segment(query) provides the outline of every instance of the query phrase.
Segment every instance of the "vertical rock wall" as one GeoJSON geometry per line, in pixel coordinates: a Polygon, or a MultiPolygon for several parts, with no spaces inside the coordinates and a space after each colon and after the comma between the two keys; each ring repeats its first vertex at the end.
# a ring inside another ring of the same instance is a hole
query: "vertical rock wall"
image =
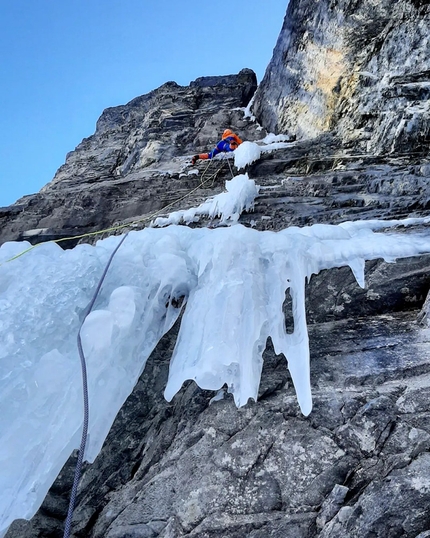
{"type": "Polygon", "coordinates": [[[426,151],[430,141],[429,127],[430,111],[430,2],[415,0],[381,1],[369,0],[323,0],[316,2],[309,0],[291,0],[281,33],[275,48],[274,54],[255,98],[253,110],[259,120],[269,131],[294,133],[300,138],[311,138],[323,132],[335,130],[345,144],[357,144],[360,150],[378,154],[416,150],[426,151]]]}

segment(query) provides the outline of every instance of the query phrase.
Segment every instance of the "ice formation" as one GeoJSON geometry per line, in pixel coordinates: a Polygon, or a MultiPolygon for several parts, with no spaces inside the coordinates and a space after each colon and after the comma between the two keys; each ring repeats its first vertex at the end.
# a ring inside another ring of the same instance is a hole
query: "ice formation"
{"type": "Polygon", "coordinates": [[[240,170],[244,169],[248,165],[260,159],[262,153],[268,153],[278,149],[286,148],[290,147],[292,143],[288,141],[290,136],[286,135],[275,135],[271,133],[257,142],[244,141],[234,152],[234,163],[237,169],[240,170]]]}
{"type": "MultiPolygon", "coordinates": [[[[162,229],[150,228],[130,233],[114,258],[93,312],[87,318],[81,332],[88,366],[90,405],[89,440],[85,457],[89,462],[94,460],[120,407],[132,390],[150,354],[160,339],[172,326],[185,306],[178,337],[171,361],[165,396],[170,401],[186,379],[192,379],[202,388],[218,391],[225,385],[239,407],[257,397],[262,367],[262,356],[268,336],[272,338],[276,352],[286,355],[301,411],[310,414],[312,403],[309,376],[309,351],[304,299],[305,283],[314,273],[334,267],[350,266],[359,284],[364,287],[364,260],[382,258],[388,260],[430,252],[430,236],[415,234],[375,233],[381,227],[427,223],[430,219],[409,219],[405,221],[347,223],[338,226],[324,225],[286,229],[280,232],[261,232],[238,225],[214,230],[173,225],[162,229]],[[287,335],[282,308],[287,288],[293,299],[294,331],[287,335]]],[[[109,237],[92,246],[84,245],[65,251],[53,243],[41,245],[11,262],[5,262],[26,248],[24,243],[6,243],[0,249],[0,325],[3,337],[0,343],[0,397],[2,410],[0,426],[0,537],[14,518],[31,518],[72,450],[78,447],[82,421],[80,365],[76,343],[76,338],[83,311],[91,297],[110,255],[121,238],[109,237]]],[[[230,200],[223,216],[232,217],[238,209],[230,200]]]]}
{"type": "Polygon", "coordinates": [[[257,143],[253,142],[245,141],[234,151],[234,163],[238,170],[244,169],[246,165],[256,161],[260,158],[261,154],[261,147],[257,143]]]}
{"type": "Polygon", "coordinates": [[[232,180],[227,180],[225,184],[226,191],[207,200],[198,207],[174,212],[165,217],[158,217],[151,225],[154,227],[160,227],[175,224],[197,222],[200,216],[207,216],[211,218],[220,217],[220,224],[232,223],[237,221],[243,211],[248,211],[253,208],[255,199],[259,191],[259,187],[255,184],[254,180],[249,179],[248,174],[235,176],[232,180]]]}
{"type": "Polygon", "coordinates": [[[286,143],[290,142],[290,136],[288,135],[282,134],[276,135],[273,133],[268,133],[265,138],[261,140],[261,142],[267,145],[277,143],[286,143]]]}

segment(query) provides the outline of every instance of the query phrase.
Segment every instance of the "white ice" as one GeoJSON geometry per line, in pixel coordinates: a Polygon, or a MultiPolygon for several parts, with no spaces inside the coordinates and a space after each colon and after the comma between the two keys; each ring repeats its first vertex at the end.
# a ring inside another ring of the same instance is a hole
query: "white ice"
{"type": "MultiPolygon", "coordinates": [[[[179,317],[182,297],[185,309],[171,362],[165,397],[171,400],[186,379],[193,379],[203,388],[218,391],[225,384],[239,407],[257,398],[262,366],[262,356],[268,336],[272,338],[276,352],[286,356],[301,410],[306,415],[311,412],[312,402],[309,375],[309,350],[304,295],[306,280],[323,269],[350,265],[360,285],[364,287],[364,260],[382,258],[388,260],[430,252],[430,234],[374,233],[378,228],[425,223],[425,218],[403,221],[346,223],[339,226],[319,225],[303,228],[292,227],[279,232],[260,232],[240,225],[212,230],[175,226],[131,232],[115,256],[93,311],[84,323],[82,338],[88,364],[90,403],[89,442],[85,459],[94,460],[120,407],[131,392],[152,350],[179,317]],[[287,335],[282,308],[287,288],[293,299],[294,331],[287,335]]],[[[73,448],[78,448],[82,421],[80,364],[76,343],[77,332],[83,315],[110,255],[121,238],[110,237],[93,246],[82,245],[65,252],[53,242],[41,245],[11,262],[5,262],[29,246],[24,243],[6,243],[0,249],[0,327],[2,334],[0,345],[0,536],[4,533],[13,519],[32,517],[73,448]]]]}
{"type": "Polygon", "coordinates": [[[234,152],[234,163],[238,170],[242,170],[248,165],[259,160],[262,153],[269,153],[275,150],[291,147],[294,143],[288,142],[290,136],[286,135],[275,135],[271,133],[264,138],[256,142],[244,141],[234,152]]]}
{"type": "Polygon", "coordinates": [[[281,134],[276,135],[273,133],[268,133],[265,138],[264,137],[261,141],[262,143],[267,145],[271,144],[278,143],[290,142],[290,137],[289,135],[281,134]]]}
{"type": "Polygon", "coordinates": [[[201,216],[207,216],[212,219],[219,216],[221,224],[230,224],[236,222],[244,211],[248,211],[253,209],[255,200],[259,191],[259,186],[255,184],[254,180],[249,179],[248,174],[235,176],[232,180],[227,180],[225,184],[226,191],[208,199],[202,204],[196,208],[192,208],[173,212],[166,217],[159,217],[152,222],[150,226],[157,227],[161,227],[174,224],[197,222],[201,216]]]}
{"type": "Polygon", "coordinates": [[[234,152],[234,163],[238,170],[240,170],[246,167],[246,165],[250,164],[256,161],[260,158],[261,154],[261,147],[257,143],[253,142],[246,141],[241,144],[238,147],[234,152]]]}

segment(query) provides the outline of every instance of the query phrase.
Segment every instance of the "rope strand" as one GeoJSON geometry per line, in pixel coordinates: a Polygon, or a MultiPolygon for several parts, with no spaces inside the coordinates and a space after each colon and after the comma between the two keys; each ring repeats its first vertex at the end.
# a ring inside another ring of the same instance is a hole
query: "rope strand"
{"type": "Polygon", "coordinates": [[[123,237],[112,253],[107,263],[91,300],[86,309],[78,331],[77,342],[79,354],[81,362],[81,367],[83,390],[84,414],[81,440],[71,493],[69,504],[67,517],[65,523],[63,538],[70,538],[72,520],[74,511],[78,486],[81,475],[84,456],[87,438],[89,419],[89,399],[86,361],[81,338],[81,330],[87,317],[91,312],[100,291],[102,285],[112,261],[115,255],[129,233],[128,231],[123,237]]]}
{"type": "MultiPolygon", "coordinates": [[[[84,411],[81,441],[78,454],[69,504],[68,511],[65,523],[63,538],[70,538],[71,532],[73,515],[75,507],[78,487],[81,476],[84,457],[88,433],[89,417],[89,397],[87,371],[86,361],[81,338],[81,330],[86,319],[92,310],[112,261],[118,250],[125,240],[129,232],[127,232],[123,237],[112,253],[106,265],[93,296],[84,313],[83,319],[78,330],[77,343],[80,358],[81,366],[84,411]]],[[[191,190],[187,195],[163,208],[163,210],[188,196],[198,188],[217,175],[224,163],[222,164],[215,173],[206,180],[201,182],[200,186],[191,190]]],[[[89,234],[84,234],[80,237],[95,235],[103,232],[92,232],[89,234]]],[[[150,216],[135,222],[140,222],[143,220],[147,220],[152,217],[150,216]]],[[[119,229],[125,225],[119,226],[107,230],[119,229]]],[[[31,248],[16,256],[15,258],[31,250],[31,248]]],[[[210,162],[205,171],[207,171],[211,163],[210,162]]],[[[153,216],[160,212],[158,210],[153,216]]],[[[53,241],[58,242],[61,240],[53,241]]]]}
{"type": "MultiPolygon", "coordinates": [[[[177,199],[149,215],[141,219],[138,219],[129,223],[122,224],[104,229],[75,236],[71,236],[53,240],[45,241],[32,245],[18,254],[4,261],[0,265],[14,261],[32,250],[42,245],[52,243],[60,243],[66,241],[82,239],[88,237],[92,237],[116,231],[139,224],[150,221],[151,220],[164,211],[182,201],[201,188],[201,186],[209,182],[213,177],[213,175],[206,179],[201,181],[198,186],[194,188],[181,197],[177,199]]],[[[211,163],[210,162],[203,175],[209,167],[211,163]]],[[[220,171],[218,169],[215,175],[220,171]]]]}

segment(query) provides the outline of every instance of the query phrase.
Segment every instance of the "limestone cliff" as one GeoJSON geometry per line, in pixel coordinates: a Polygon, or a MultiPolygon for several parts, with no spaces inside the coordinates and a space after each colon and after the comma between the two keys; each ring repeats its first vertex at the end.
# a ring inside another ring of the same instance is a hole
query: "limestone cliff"
{"type": "Polygon", "coordinates": [[[255,98],[254,112],[266,128],[274,132],[290,131],[302,138],[308,138],[334,129],[343,143],[348,144],[363,152],[380,153],[427,152],[430,141],[430,51],[428,2],[424,0],[379,0],[328,0],[316,2],[309,0],[291,0],[286,18],[271,61],[255,98]]]}
{"type": "MultiPolygon", "coordinates": [[[[189,382],[170,404],[162,398],[177,327],[164,337],[154,352],[136,388],[123,407],[96,462],[85,470],[80,488],[73,531],[76,538],[247,538],[345,538],[427,538],[430,534],[430,323],[429,319],[430,255],[389,263],[380,260],[366,264],[366,289],[359,289],[349,269],[325,271],[312,278],[306,290],[311,352],[311,379],[315,404],[310,417],[300,415],[285,359],[268,342],[259,399],[238,410],[230,398],[212,402],[213,394],[189,382]]],[[[104,111],[93,136],[83,141],[42,191],[1,210],[1,240],[31,238],[35,241],[77,234],[142,219],[196,188],[179,207],[190,207],[223,188],[223,180],[231,178],[227,167],[221,169],[213,185],[198,189],[201,177],[189,173],[185,157],[212,145],[226,126],[231,126],[248,140],[259,140],[267,132],[289,132],[298,140],[250,165],[249,174],[262,188],[253,213],[241,217],[240,223],[262,230],[278,230],[287,226],[364,219],[386,219],[430,215],[429,94],[430,2],[417,0],[290,0],[287,16],[265,76],[256,93],[252,109],[263,130],[240,110],[247,105],[255,88],[255,75],[247,69],[235,76],[198,79],[187,88],[170,83],[123,106],[104,111]]],[[[37,515],[30,522],[16,521],[7,538],[61,537],[74,462],[72,457],[58,478],[37,515]]],[[[291,320],[291,300],[285,297],[285,320],[291,320]]],[[[429,234],[428,225],[418,231],[429,234]]]]}

